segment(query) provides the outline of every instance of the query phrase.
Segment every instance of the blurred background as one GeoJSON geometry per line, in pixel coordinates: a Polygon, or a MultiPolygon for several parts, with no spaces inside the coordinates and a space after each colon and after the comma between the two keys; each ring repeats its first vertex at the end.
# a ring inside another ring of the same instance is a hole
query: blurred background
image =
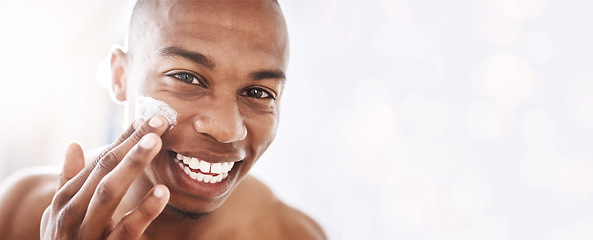
{"type": "MultiPolygon", "coordinates": [[[[291,57],[279,131],[275,141],[253,170],[284,201],[302,210],[317,220],[332,239],[593,239],[593,33],[591,29],[593,2],[574,0],[462,0],[443,1],[379,0],[368,1],[346,0],[280,0],[288,25],[291,43],[291,57]]],[[[66,143],[77,139],[87,150],[111,142],[121,124],[122,106],[113,103],[107,90],[109,76],[105,60],[113,43],[122,45],[134,0],[59,0],[53,1],[31,0],[16,1],[0,0],[0,112],[0,181],[16,170],[32,166],[61,164],[66,143]]]]}

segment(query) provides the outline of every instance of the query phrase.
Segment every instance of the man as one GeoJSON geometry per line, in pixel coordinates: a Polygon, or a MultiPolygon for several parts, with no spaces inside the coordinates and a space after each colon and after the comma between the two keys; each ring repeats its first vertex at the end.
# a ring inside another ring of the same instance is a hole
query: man
{"type": "Polygon", "coordinates": [[[267,0],[257,1],[140,1],[135,6],[130,26],[127,51],[114,49],[111,60],[113,93],[117,100],[126,102],[130,126],[117,141],[99,154],[85,154],[76,142],[68,146],[62,173],[29,173],[11,178],[0,193],[0,239],[89,239],[325,239],[324,233],[312,219],[280,202],[265,185],[247,174],[249,170],[273,140],[278,123],[279,105],[283,90],[288,51],[288,41],[285,23],[277,2],[267,0]],[[176,111],[175,121],[159,116],[133,121],[137,100],[143,98],[157,99],[176,111]]]}

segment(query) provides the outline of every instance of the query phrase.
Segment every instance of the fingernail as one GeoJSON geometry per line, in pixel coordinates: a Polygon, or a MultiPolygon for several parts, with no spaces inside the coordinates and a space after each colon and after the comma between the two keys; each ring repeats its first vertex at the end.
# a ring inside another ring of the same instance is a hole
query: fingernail
{"type": "Polygon", "coordinates": [[[157,186],[153,192],[153,195],[158,198],[160,198],[164,197],[165,193],[164,189],[160,186],[157,186]]]}
{"type": "Polygon", "coordinates": [[[139,128],[141,124],[145,121],[143,118],[138,118],[140,119],[136,119],[133,124],[132,127],[133,125],[133,129],[135,129],[135,130],[139,128]]]}
{"type": "Polygon", "coordinates": [[[148,134],[143,137],[139,143],[139,145],[141,148],[148,149],[152,148],[156,145],[156,141],[152,135],[150,134],[148,134]]]}
{"type": "Polygon", "coordinates": [[[162,126],[165,123],[158,117],[156,116],[154,117],[150,120],[149,125],[154,128],[158,128],[162,126]]]}

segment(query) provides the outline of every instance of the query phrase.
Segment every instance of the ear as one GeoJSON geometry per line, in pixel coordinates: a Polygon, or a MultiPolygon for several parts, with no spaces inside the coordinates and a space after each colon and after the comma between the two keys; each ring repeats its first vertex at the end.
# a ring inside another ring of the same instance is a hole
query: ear
{"type": "Polygon", "coordinates": [[[116,47],[112,49],[111,58],[111,65],[112,89],[114,97],[119,101],[126,101],[126,91],[127,81],[126,66],[127,68],[126,61],[126,53],[124,53],[120,47],[116,47]]]}

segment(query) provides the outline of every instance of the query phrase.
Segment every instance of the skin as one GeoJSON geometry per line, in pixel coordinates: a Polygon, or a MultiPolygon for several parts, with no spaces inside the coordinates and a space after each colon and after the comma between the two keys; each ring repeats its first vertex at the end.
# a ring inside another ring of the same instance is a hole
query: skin
{"type": "Polygon", "coordinates": [[[137,96],[149,96],[167,103],[178,112],[177,124],[171,129],[165,117],[159,116],[150,119],[134,121],[116,142],[97,154],[85,153],[77,143],[68,146],[61,174],[27,171],[15,174],[0,188],[0,239],[100,239],[325,239],[323,231],[311,218],[279,201],[263,183],[248,175],[249,170],[274,139],[279,119],[279,105],[283,90],[288,51],[288,41],[285,24],[279,6],[272,1],[178,1],[159,1],[158,3],[141,1],[136,8],[132,19],[128,51],[114,49],[111,60],[114,97],[126,103],[129,120],[133,118],[137,96]],[[235,166],[224,184],[215,191],[204,191],[200,188],[188,187],[173,159],[174,152],[212,162],[235,162],[235,166]]]}

